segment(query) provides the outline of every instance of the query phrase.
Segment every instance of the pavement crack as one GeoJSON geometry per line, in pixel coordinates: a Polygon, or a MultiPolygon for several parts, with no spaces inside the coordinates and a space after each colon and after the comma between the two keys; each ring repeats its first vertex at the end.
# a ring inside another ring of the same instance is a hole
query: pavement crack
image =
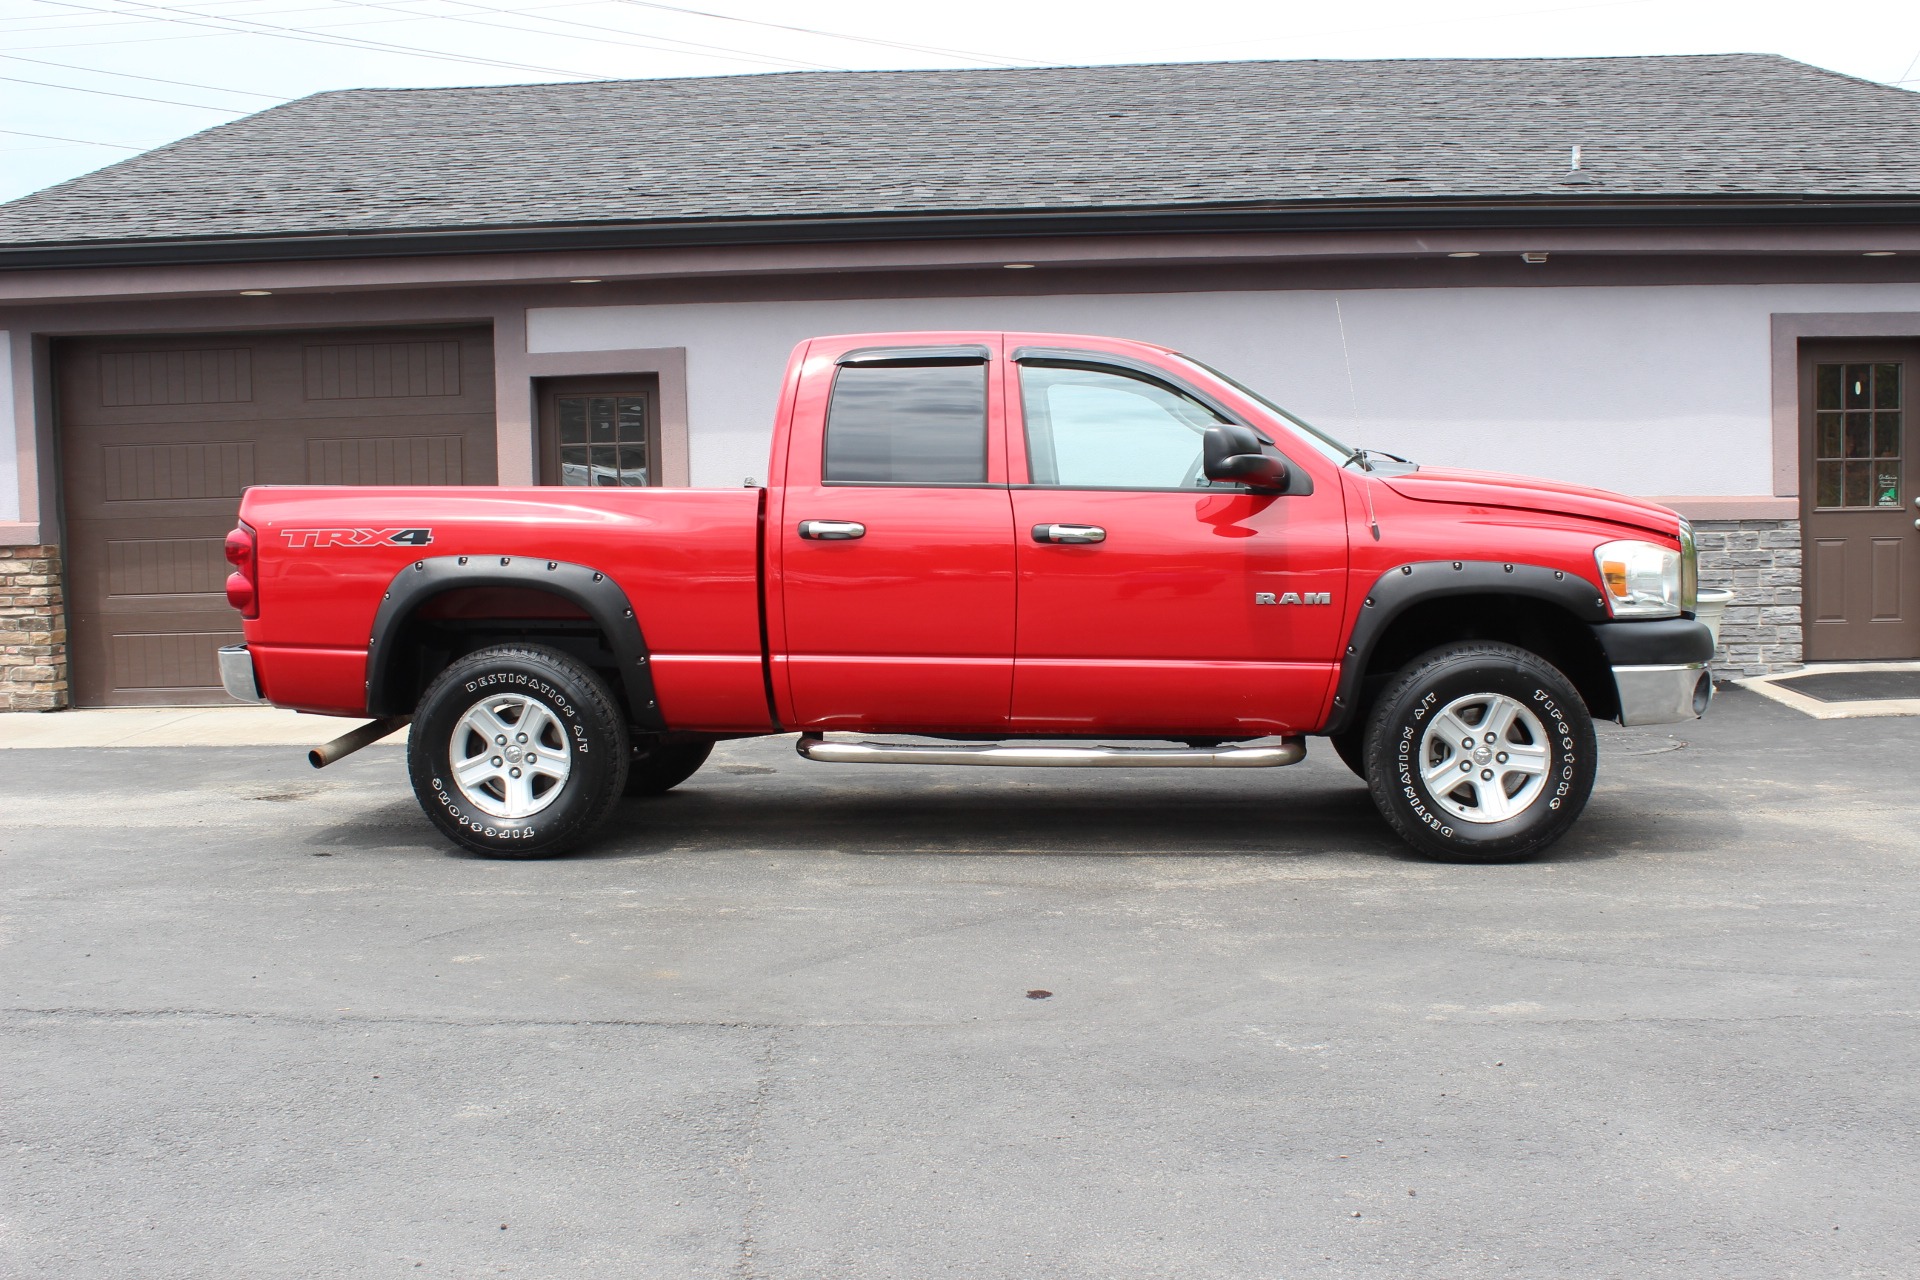
{"type": "Polygon", "coordinates": [[[765,1112],[772,1087],[781,1034],[780,1029],[771,1029],[762,1048],[754,1093],[746,1105],[747,1130],[744,1143],[736,1162],[742,1181],[745,1199],[741,1217],[738,1250],[734,1272],[738,1280],[759,1280],[764,1274],[757,1265],[758,1235],[764,1204],[764,1193],[756,1175],[754,1162],[763,1134],[765,1112]]]}
{"type": "Polygon", "coordinates": [[[149,1009],[65,1007],[0,1007],[0,1018],[44,1017],[94,1021],[195,1020],[254,1022],[281,1025],[328,1027],[343,1024],[418,1026],[479,1029],[521,1028],[704,1029],[774,1033],[806,1029],[946,1027],[961,1025],[960,1021],[946,1020],[777,1023],[749,1020],[709,1019],[590,1018],[558,1019],[500,1017],[484,1018],[435,1017],[426,1015],[341,1013],[325,1016],[178,1007],[149,1009]]]}

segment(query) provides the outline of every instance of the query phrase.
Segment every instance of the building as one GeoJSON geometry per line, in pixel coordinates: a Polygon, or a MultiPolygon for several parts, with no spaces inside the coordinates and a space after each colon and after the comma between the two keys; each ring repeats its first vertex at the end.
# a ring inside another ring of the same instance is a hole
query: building
{"type": "Polygon", "coordinates": [[[1699,523],[1707,583],[1736,587],[1724,665],[1747,673],[1813,658],[1920,657],[1920,561],[1902,416],[1920,360],[1920,96],[1769,56],[1199,64],[994,71],[831,73],[316,95],[231,123],[0,208],[0,707],[216,701],[213,649],[237,633],[221,595],[221,544],[243,486],[256,483],[749,483],[762,476],[779,374],[792,343],[816,333],[902,328],[1014,328],[1108,333],[1168,343],[1223,368],[1346,439],[1422,460],[1559,477],[1662,498],[1699,523]],[[589,416],[616,445],[595,453],[567,444],[589,416]]]}

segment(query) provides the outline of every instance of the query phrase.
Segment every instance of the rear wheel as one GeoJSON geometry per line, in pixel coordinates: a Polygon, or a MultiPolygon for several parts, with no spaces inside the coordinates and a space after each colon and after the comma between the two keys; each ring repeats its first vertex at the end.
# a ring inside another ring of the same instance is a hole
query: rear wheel
{"type": "Polygon", "coordinates": [[[1441,860],[1478,863],[1516,862],[1534,856],[1562,837],[1581,813],[1595,780],[1597,749],[1591,719],[1577,691],[1562,673],[1537,655],[1507,644],[1469,642],[1439,648],[1415,660],[1381,693],[1368,723],[1365,751],[1369,786],[1377,807],[1396,832],[1419,853],[1441,860]]]}
{"type": "Polygon", "coordinates": [[[625,787],[625,794],[630,797],[642,797],[663,794],[693,775],[709,758],[714,746],[712,742],[663,744],[644,740],[634,742],[625,787]]]}
{"type": "Polygon", "coordinates": [[[606,818],[625,785],[629,748],[625,722],[602,678],[567,653],[537,645],[504,645],[484,649],[457,660],[435,679],[420,699],[409,738],[409,770],[418,801],[432,822],[455,843],[475,853],[498,858],[537,858],[563,853],[590,837],[606,818]]]}

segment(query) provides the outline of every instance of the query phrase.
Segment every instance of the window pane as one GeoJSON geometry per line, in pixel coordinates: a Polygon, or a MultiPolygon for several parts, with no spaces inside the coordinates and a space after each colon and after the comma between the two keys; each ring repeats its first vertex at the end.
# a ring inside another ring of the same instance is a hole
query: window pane
{"type": "Polygon", "coordinates": [[[586,400],[575,397],[562,397],[558,402],[559,444],[564,445],[586,444],[586,400]]]}
{"type": "Polygon", "coordinates": [[[1843,413],[1817,413],[1818,432],[1817,443],[1817,458],[1836,458],[1841,456],[1843,413]]]}
{"type": "Polygon", "coordinates": [[[591,447],[592,477],[590,483],[597,487],[618,486],[618,446],[597,444],[591,447]]]}
{"type": "Polygon", "coordinates": [[[1901,415],[1896,412],[1883,412],[1875,415],[1875,455],[1884,458],[1901,456],[1901,415]]]}
{"type": "Polygon", "coordinates": [[[642,443],[647,439],[646,400],[638,397],[621,397],[617,403],[617,438],[624,443],[642,443]]]}
{"type": "Polygon", "coordinates": [[[1900,394],[1900,364],[1887,363],[1876,365],[1874,369],[1874,407],[1884,409],[1896,409],[1901,407],[1900,394]]]}
{"type": "Polygon", "coordinates": [[[1871,463],[1850,461],[1844,464],[1846,469],[1843,505],[1850,507],[1864,507],[1871,504],[1871,463]]]}
{"type": "Polygon", "coordinates": [[[623,443],[619,448],[621,463],[620,482],[623,486],[636,487],[648,485],[646,446],[644,442],[638,443],[623,443]]]}
{"type": "Polygon", "coordinates": [[[1157,489],[1206,486],[1200,470],[1202,436],[1206,428],[1224,420],[1203,405],[1160,383],[1119,371],[1023,365],[1021,380],[1030,469],[1034,483],[1076,487],[1111,487],[1157,489]]]}
{"type": "Polygon", "coordinates": [[[986,478],[986,366],[982,364],[939,366],[844,366],[836,375],[826,431],[824,477],[827,481],[905,484],[984,483],[986,478]]]}
{"type": "Polygon", "coordinates": [[[1842,505],[1842,471],[1844,464],[1837,461],[1817,463],[1818,483],[1816,505],[1821,508],[1835,508],[1842,505]]]}
{"type": "Polygon", "coordinates": [[[1863,413],[1846,414],[1845,443],[1845,456],[1849,458],[1863,458],[1872,456],[1872,415],[1863,413]]]}
{"type": "Polygon", "coordinates": [[[561,476],[560,481],[563,486],[583,487],[590,484],[589,451],[585,445],[564,446],[560,447],[561,476]]]}
{"type": "Polygon", "coordinates": [[[614,443],[616,439],[615,430],[614,399],[610,397],[592,397],[588,403],[588,425],[590,442],[597,445],[614,443]]]}
{"type": "Polygon", "coordinates": [[[1842,407],[1841,384],[1843,369],[1838,365],[1818,365],[1816,369],[1816,408],[1823,410],[1836,410],[1842,407]]]}
{"type": "Polygon", "coordinates": [[[1897,465],[1890,466],[1883,462],[1876,465],[1874,482],[1876,506],[1897,508],[1901,505],[1899,469],[1897,465]]]}
{"type": "Polygon", "coordinates": [[[1843,393],[1844,407],[1854,409],[1871,407],[1870,392],[1871,366],[1863,364],[1845,366],[1845,374],[1843,382],[1843,393]]]}

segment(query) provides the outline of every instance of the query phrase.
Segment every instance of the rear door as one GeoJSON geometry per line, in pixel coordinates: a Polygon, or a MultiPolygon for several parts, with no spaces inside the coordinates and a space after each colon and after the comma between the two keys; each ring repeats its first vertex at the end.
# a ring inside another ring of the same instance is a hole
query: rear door
{"type": "Polygon", "coordinates": [[[1013,501],[1020,604],[1011,726],[1015,731],[1251,737],[1313,728],[1338,661],[1346,561],[1344,506],[1337,478],[1325,477],[1308,493],[1271,496],[1208,483],[1200,474],[1202,432],[1229,417],[1221,406],[1135,365],[1104,362],[1100,353],[1031,355],[1016,352],[1018,392],[1009,393],[1024,418],[1024,459],[1015,448],[1013,501]]]}
{"type": "Polygon", "coordinates": [[[780,602],[775,649],[776,693],[787,693],[782,720],[795,727],[1000,732],[1005,726],[1011,691],[1014,624],[1014,552],[996,366],[999,335],[963,335],[961,339],[917,346],[852,347],[815,344],[805,363],[791,421],[776,527],[780,602]]]}

